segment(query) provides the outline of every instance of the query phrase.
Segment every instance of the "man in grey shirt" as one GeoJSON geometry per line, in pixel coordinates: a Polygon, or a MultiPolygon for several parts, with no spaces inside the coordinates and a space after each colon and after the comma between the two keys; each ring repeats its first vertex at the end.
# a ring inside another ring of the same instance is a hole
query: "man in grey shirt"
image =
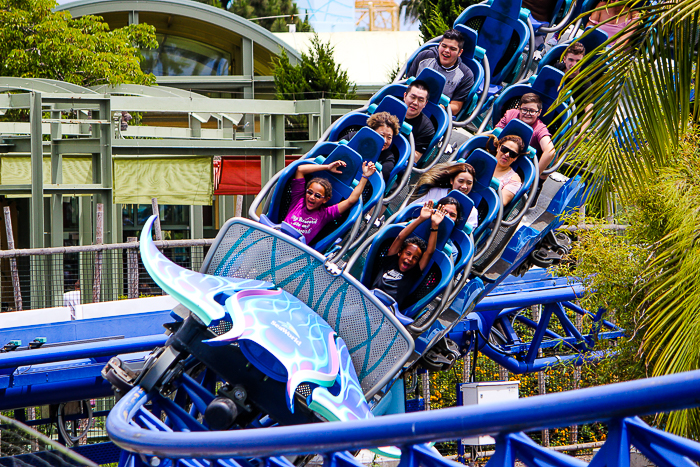
{"type": "Polygon", "coordinates": [[[417,76],[425,67],[434,69],[442,74],[447,79],[443,92],[450,100],[450,107],[454,117],[460,112],[469,93],[474,84],[474,77],[472,72],[462,61],[460,57],[463,51],[464,38],[457,30],[451,29],[445,32],[437,48],[432,47],[422,51],[417,55],[407,73],[408,77],[417,76]]]}

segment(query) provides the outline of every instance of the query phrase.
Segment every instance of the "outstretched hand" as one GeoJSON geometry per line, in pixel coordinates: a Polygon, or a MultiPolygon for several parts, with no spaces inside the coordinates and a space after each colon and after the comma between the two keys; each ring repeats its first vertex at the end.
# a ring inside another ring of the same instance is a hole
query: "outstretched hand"
{"type": "Polygon", "coordinates": [[[423,206],[420,213],[419,218],[422,221],[429,219],[430,219],[433,213],[433,201],[427,201],[423,206]]]}
{"type": "Polygon", "coordinates": [[[367,161],[363,163],[362,168],[362,172],[363,176],[368,177],[372,175],[376,170],[375,164],[372,162],[367,161]]]}
{"type": "Polygon", "coordinates": [[[347,165],[344,161],[340,160],[337,160],[327,165],[327,170],[333,173],[338,173],[338,174],[342,173],[342,172],[341,168],[347,166],[347,165]]]}
{"type": "Polygon", "coordinates": [[[431,227],[434,229],[438,228],[439,224],[442,222],[445,217],[446,213],[445,208],[443,205],[439,205],[434,211],[432,214],[431,219],[431,227]]]}

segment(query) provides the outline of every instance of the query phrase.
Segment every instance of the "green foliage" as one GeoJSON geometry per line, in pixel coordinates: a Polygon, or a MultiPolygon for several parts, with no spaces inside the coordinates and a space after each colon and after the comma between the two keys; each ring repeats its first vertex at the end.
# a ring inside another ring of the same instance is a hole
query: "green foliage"
{"type": "Polygon", "coordinates": [[[60,80],[84,86],[107,83],[113,85],[124,83],[151,84],[156,81],[153,75],[143,73],[140,68],[139,49],[157,47],[154,27],[145,24],[133,25],[112,31],[99,17],[89,16],[73,19],[68,12],[53,12],[56,2],[52,0],[0,0],[0,52],[3,59],[0,75],[31,78],[46,78],[60,80]]]}
{"type": "Polygon", "coordinates": [[[422,38],[424,42],[441,35],[447,30],[451,28],[454,22],[461,13],[469,6],[479,3],[479,0],[426,0],[420,4],[418,17],[420,21],[420,30],[422,38]]]}
{"type": "MultiPolygon", "coordinates": [[[[596,50],[590,51],[591,61],[581,61],[577,66],[580,72],[563,87],[559,97],[587,82],[593,83],[576,102],[576,123],[558,139],[558,147],[571,136],[579,139],[568,160],[578,166],[597,189],[592,200],[601,206],[617,198],[630,225],[627,242],[643,250],[645,256],[634,259],[646,263],[646,268],[635,280],[628,309],[634,311],[631,331],[639,343],[637,357],[651,375],[663,375],[700,368],[700,353],[697,346],[700,336],[700,252],[697,242],[700,222],[699,187],[697,176],[700,163],[698,152],[699,94],[690,92],[697,87],[700,70],[700,56],[697,52],[700,41],[700,0],[673,0],[641,4],[632,0],[622,0],[606,6],[626,6],[639,17],[622,34],[630,34],[628,42],[621,41],[608,48],[613,38],[596,50]],[[593,109],[584,114],[588,104],[593,109]],[[590,122],[585,132],[580,132],[590,122]]],[[[697,410],[672,413],[663,422],[665,428],[678,434],[700,440],[700,416],[697,410]]],[[[609,252],[619,258],[625,257],[617,252],[609,252]]],[[[621,245],[610,245],[615,250],[621,245]]]]}
{"type": "MultiPolygon", "coordinates": [[[[700,337],[700,251],[698,227],[700,223],[700,181],[697,176],[700,171],[700,127],[692,126],[679,141],[674,153],[666,155],[669,165],[659,168],[657,173],[625,198],[623,213],[630,226],[623,235],[597,228],[578,233],[578,241],[571,253],[570,261],[556,268],[561,275],[572,276],[586,283],[589,292],[582,302],[590,309],[603,306],[619,325],[628,331],[629,337],[620,344],[618,357],[606,363],[624,380],[700,369],[700,355],[696,343],[700,337]]],[[[660,420],[667,430],[691,438],[700,439],[700,412],[695,409],[672,413],[660,420]]]]}
{"type": "MultiPolygon", "coordinates": [[[[553,393],[617,382],[619,380],[614,368],[602,366],[598,364],[587,364],[580,368],[580,378],[577,388],[574,384],[574,367],[570,365],[560,365],[554,366],[544,371],[543,375],[545,379],[546,393],[553,393]]],[[[430,373],[430,381],[431,393],[430,400],[431,410],[456,406],[456,391],[458,386],[462,381],[464,360],[459,360],[449,371],[430,373]]],[[[509,381],[519,381],[519,397],[524,398],[539,395],[538,373],[529,373],[520,375],[509,374],[509,381]]],[[[477,381],[499,381],[499,367],[495,362],[480,354],[477,359],[475,377],[477,381]]],[[[607,428],[605,424],[595,423],[579,426],[578,442],[583,443],[600,441],[605,439],[607,435],[607,428]]],[[[550,429],[550,442],[552,446],[567,445],[571,443],[569,428],[550,429]]],[[[446,443],[437,446],[443,455],[454,454],[454,445],[446,443]]],[[[534,440],[539,440],[539,432],[528,433],[534,440]]],[[[414,397],[409,394],[407,398],[414,397]]]]}
{"type": "Polygon", "coordinates": [[[277,99],[315,99],[322,98],[351,99],[355,97],[355,85],[349,81],[348,74],[335,61],[333,57],[333,47],[328,43],[323,42],[315,33],[311,41],[311,47],[308,53],[303,52],[301,63],[292,66],[285,51],[278,57],[273,59],[276,94],[277,99]]]}
{"type": "MultiPolygon", "coordinates": [[[[308,17],[300,18],[296,3],[294,3],[290,0],[233,0],[222,6],[231,12],[247,19],[258,18],[264,18],[266,19],[254,20],[257,24],[273,32],[288,32],[288,24],[295,24],[297,32],[310,32],[312,29],[308,21],[308,17]]],[[[214,2],[219,2],[219,0],[214,0],[214,2]]],[[[227,0],[220,0],[223,2],[227,0]]]]}
{"type": "Polygon", "coordinates": [[[400,71],[403,64],[401,61],[397,60],[393,67],[389,70],[388,71],[386,76],[387,80],[388,83],[392,83],[400,71]]]}
{"type": "MultiPolygon", "coordinates": [[[[623,233],[606,229],[602,220],[587,217],[584,221],[590,229],[578,231],[576,240],[568,258],[552,270],[556,275],[567,277],[583,284],[587,291],[580,303],[583,308],[594,312],[600,308],[607,310],[606,319],[625,329],[629,333],[627,339],[621,339],[615,350],[617,354],[615,358],[602,362],[601,366],[609,368],[609,372],[618,375],[621,381],[645,377],[645,369],[644,362],[638,358],[641,342],[641,331],[642,324],[639,318],[639,308],[642,304],[643,294],[639,293],[639,278],[646,266],[647,250],[638,242],[639,238],[630,229],[623,233]]],[[[592,323],[584,323],[584,328],[589,330],[592,323]]],[[[602,341],[598,344],[603,347],[610,343],[602,341]]],[[[579,221],[579,217],[572,217],[570,221],[579,221]]]]}
{"type": "Polygon", "coordinates": [[[403,8],[405,13],[405,18],[408,20],[413,21],[418,19],[420,14],[421,8],[424,3],[420,0],[401,0],[400,5],[400,9],[403,8]]]}
{"type": "Polygon", "coordinates": [[[661,168],[669,165],[669,157],[674,154],[690,123],[698,121],[700,107],[696,105],[700,97],[697,92],[691,99],[691,91],[695,86],[700,63],[697,47],[700,36],[700,29],[696,27],[700,19],[700,0],[657,2],[653,4],[640,4],[632,0],[614,2],[615,6],[625,4],[639,19],[622,33],[630,33],[629,41],[621,41],[609,47],[612,38],[588,56],[595,56],[591,61],[582,60],[572,72],[580,71],[577,76],[567,81],[559,95],[562,101],[567,91],[577,89],[586,82],[592,83],[590,88],[583,92],[575,110],[576,121],[557,142],[558,150],[571,135],[580,139],[574,151],[570,151],[569,160],[581,168],[599,188],[594,196],[605,201],[610,200],[613,192],[622,198],[630,196],[661,168]],[[587,114],[585,109],[589,104],[593,107],[587,114]],[[580,132],[590,122],[585,132],[580,132]]]}

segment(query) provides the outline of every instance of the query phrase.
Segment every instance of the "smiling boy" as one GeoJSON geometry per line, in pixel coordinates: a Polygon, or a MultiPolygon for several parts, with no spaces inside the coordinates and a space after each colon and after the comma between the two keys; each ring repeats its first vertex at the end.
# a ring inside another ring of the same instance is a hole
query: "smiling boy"
{"type": "Polygon", "coordinates": [[[443,92],[450,100],[450,107],[454,117],[460,112],[469,93],[474,84],[474,76],[471,70],[462,61],[460,57],[463,51],[464,38],[456,29],[450,29],[444,33],[438,47],[431,47],[420,52],[413,61],[407,73],[409,77],[418,75],[425,67],[434,69],[442,74],[447,79],[443,92]]]}

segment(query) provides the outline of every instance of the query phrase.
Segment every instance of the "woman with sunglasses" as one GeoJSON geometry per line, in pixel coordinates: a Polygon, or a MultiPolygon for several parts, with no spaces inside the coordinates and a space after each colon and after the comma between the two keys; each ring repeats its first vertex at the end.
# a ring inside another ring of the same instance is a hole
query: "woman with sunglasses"
{"type": "Polygon", "coordinates": [[[351,208],[359,199],[364,189],[368,179],[376,170],[373,162],[364,162],[362,166],[362,176],[359,182],[355,187],[348,198],[335,205],[325,206],[332,196],[332,186],[327,179],[320,177],[313,178],[305,184],[305,176],[318,171],[328,171],[332,173],[342,173],[341,168],[348,166],[344,161],[339,160],[324,165],[310,164],[303,164],[299,165],[291,182],[291,205],[284,221],[291,225],[297,230],[304,235],[307,244],[310,244],[325,225],[351,208]]]}
{"type": "Polygon", "coordinates": [[[521,138],[515,135],[507,135],[498,140],[491,135],[494,140],[494,145],[496,148],[496,158],[497,164],[493,176],[500,181],[503,206],[507,206],[522,186],[522,182],[519,175],[510,167],[524,151],[524,144],[521,138]]]}
{"type": "Polygon", "coordinates": [[[542,111],[542,102],[539,96],[533,93],[525,93],[520,100],[519,108],[508,110],[496,126],[498,128],[504,128],[512,119],[517,118],[533,128],[533,133],[529,145],[535,149],[539,160],[539,172],[541,177],[543,171],[547,169],[554,157],[555,153],[555,149],[551,139],[551,135],[545,123],[540,120],[539,117],[542,111]]]}

